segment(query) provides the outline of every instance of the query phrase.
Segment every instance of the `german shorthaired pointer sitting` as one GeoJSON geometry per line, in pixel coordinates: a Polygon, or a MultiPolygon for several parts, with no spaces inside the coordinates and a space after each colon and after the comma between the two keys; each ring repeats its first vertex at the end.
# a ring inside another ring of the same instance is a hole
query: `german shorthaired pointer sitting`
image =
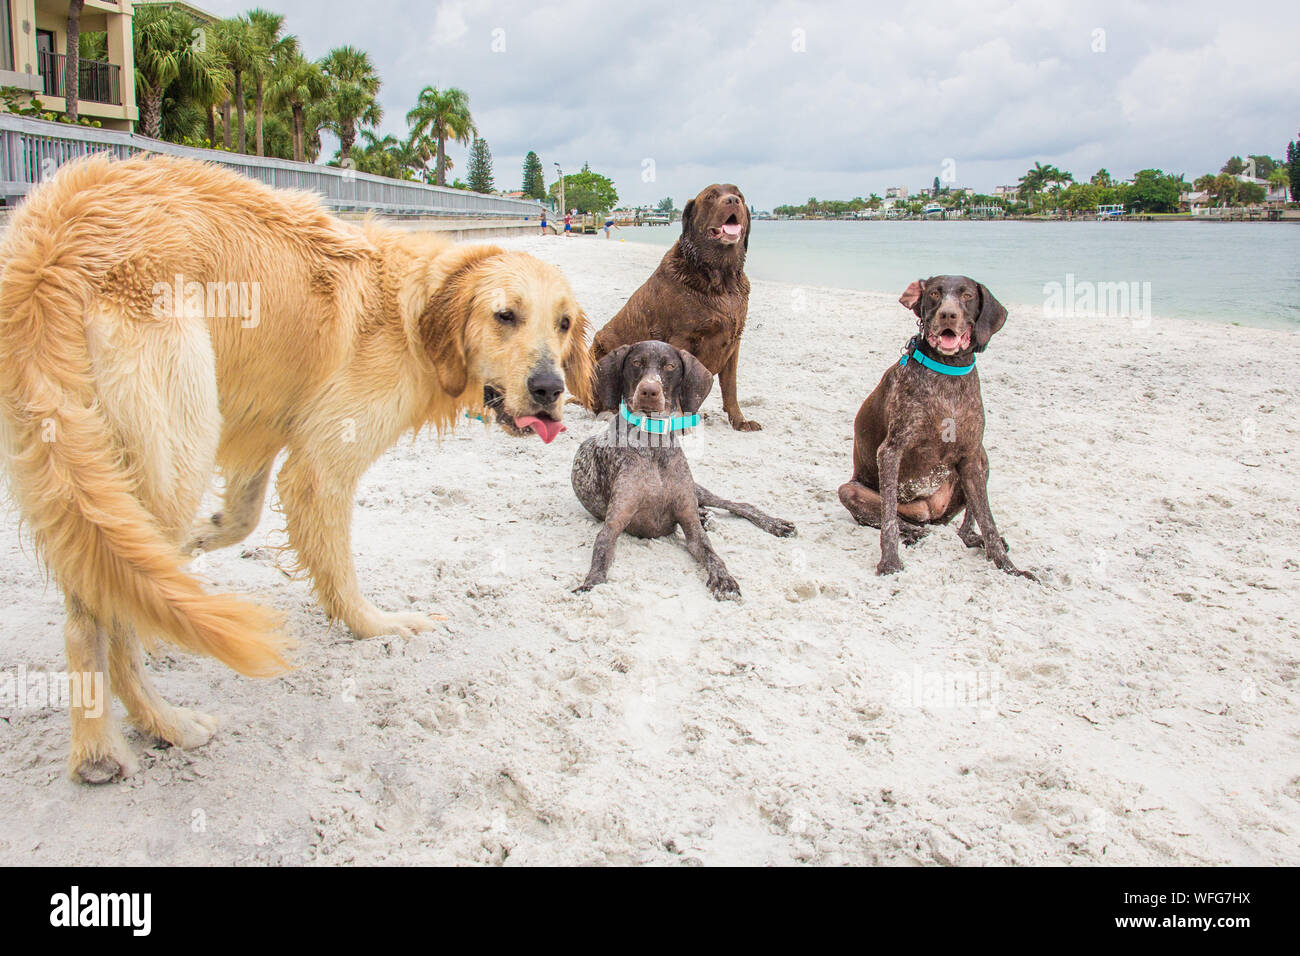
{"type": "Polygon", "coordinates": [[[769,533],[783,538],[795,534],[795,525],[763,513],[750,505],[723,500],[695,483],[680,442],[680,431],[698,424],[698,410],[710,390],[713,376],[698,359],[659,340],[620,346],[602,358],[597,365],[596,388],[601,407],[618,409],[607,431],[585,440],[575,456],[571,479],[578,499],[593,516],[604,522],[596,540],[591,567],[583,583],[574,591],[581,592],[605,582],[618,535],[625,531],[638,537],[653,538],[672,534],[677,526],[682,527],[689,552],[707,568],[709,590],[718,600],[739,598],[741,591],[708,540],[701,521],[709,516],[703,507],[722,508],[748,520],[769,533]]]}
{"type": "Polygon", "coordinates": [[[965,276],[939,276],[912,282],[899,300],[918,315],[918,334],[907,344],[901,361],[891,366],[861,407],[855,419],[853,479],[839,488],[839,498],[858,523],[881,529],[881,558],[876,570],[881,576],[902,570],[898,540],[911,544],[928,533],[927,524],[946,524],[965,508],[966,514],[957,534],[968,547],[983,547],[994,566],[1007,572],[1033,578],[1032,574],[1018,571],[1008,558],[1006,544],[997,531],[987,498],[988,459],[982,442],[985,421],[975,357],[1003,325],[1008,312],[983,285],[965,276]]]}

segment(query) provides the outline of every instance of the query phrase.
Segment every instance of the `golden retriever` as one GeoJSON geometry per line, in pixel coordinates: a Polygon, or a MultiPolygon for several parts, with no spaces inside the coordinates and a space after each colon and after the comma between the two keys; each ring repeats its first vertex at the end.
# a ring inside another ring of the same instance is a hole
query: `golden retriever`
{"type": "MultiPolygon", "coordinates": [[[[526,254],[337,220],[311,194],[277,191],[213,165],[162,157],[118,161],[97,157],[70,163],[19,207],[0,250],[0,425],[14,502],[66,598],[66,663],[72,674],[101,675],[141,731],[187,749],[207,742],[216,726],[212,717],[168,705],[153,689],[143,668],[141,646],[159,636],[185,649],[212,655],[244,675],[269,675],[283,670],[287,645],[274,612],[233,596],[206,593],[184,565],[193,553],[239,542],[258,522],[274,459],[288,451],[276,483],[291,545],[325,611],[361,637],[428,629],[430,617],[383,613],[362,596],[349,549],[354,488],[370,464],[408,429],[450,427],[466,411],[490,409],[508,431],[551,439],[559,432],[565,382],[575,397],[588,401],[591,366],[585,340],[586,318],[560,272],[526,254]],[[225,478],[224,509],[194,526],[195,513],[215,467],[225,478]]],[[[89,708],[74,701],[69,774],[89,783],[129,775],[137,764],[104,700],[89,708]]]]}

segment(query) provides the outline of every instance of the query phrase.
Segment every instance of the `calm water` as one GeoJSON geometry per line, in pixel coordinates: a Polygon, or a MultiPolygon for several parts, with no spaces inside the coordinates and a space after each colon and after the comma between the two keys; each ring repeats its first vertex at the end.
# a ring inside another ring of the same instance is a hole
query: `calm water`
{"type": "MultiPolygon", "coordinates": [[[[942,221],[904,222],[760,221],[753,223],[747,267],[750,277],[807,285],[900,293],[914,278],[944,273],[967,274],[983,282],[1004,302],[1027,306],[1046,302],[1045,284],[1060,283],[1062,293],[1070,273],[1077,291],[1085,283],[1149,283],[1151,314],[1300,329],[1300,225],[1289,223],[1050,223],[942,221]]],[[[613,236],[668,247],[680,233],[680,226],[624,228],[613,236]]]]}

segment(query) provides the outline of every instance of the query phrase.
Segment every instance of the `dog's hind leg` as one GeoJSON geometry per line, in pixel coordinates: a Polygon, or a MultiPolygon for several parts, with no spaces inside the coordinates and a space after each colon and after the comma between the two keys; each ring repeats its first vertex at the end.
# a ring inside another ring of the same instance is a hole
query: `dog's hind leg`
{"type": "Polygon", "coordinates": [[[170,705],[155,691],[144,667],[143,658],[134,629],[127,624],[112,627],[110,634],[109,668],[113,690],[125,706],[133,724],[142,732],[183,749],[190,749],[208,743],[218,724],[215,717],[170,705]]]}
{"type": "MultiPolygon", "coordinates": [[[[839,498],[858,524],[880,529],[883,502],[879,493],[854,479],[839,487],[839,498]]],[[[929,529],[906,519],[904,515],[907,504],[899,505],[899,515],[898,522],[900,539],[906,545],[913,545],[929,533],[929,529]]]]}
{"type": "Polygon", "coordinates": [[[66,599],[67,618],[65,626],[65,640],[68,674],[74,692],[70,703],[71,741],[68,769],[70,778],[92,784],[106,783],[118,777],[131,776],[138,768],[138,762],[124,738],[112,712],[111,699],[109,636],[77,597],[69,595],[66,599]]]}
{"type": "Polygon", "coordinates": [[[191,554],[196,551],[208,551],[235,544],[245,539],[256,527],[260,519],[274,457],[274,451],[252,466],[226,467],[227,480],[222,510],[195,524],[183,549],[185,553],[191,554]]]}
{"type": "Polygon", "coordinates": [[[768,533],[780,537],[791,537],[797,532],[793,523],[771,516],[749,504],[726,500],[710,492],[697,483],[694,487],[700,508],[720,508],[747,520],[768,533]]]}

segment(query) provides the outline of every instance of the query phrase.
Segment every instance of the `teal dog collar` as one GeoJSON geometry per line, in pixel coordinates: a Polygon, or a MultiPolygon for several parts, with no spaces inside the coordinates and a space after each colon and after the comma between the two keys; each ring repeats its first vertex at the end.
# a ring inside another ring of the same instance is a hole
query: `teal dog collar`
{"type": "Polygon", "coordinates": [[[909,355],[905,350],[898,365],[905,366],[911,357],[924,367],[948,376],[964,376],[975,369],[974,359],[969,366],[950,366],[934,361],[923,354],[917,349],[913,349],[909,355]]]}
{"type": "Polygon", "coordinates": [[[627,407],[624,401],[620,401],[620,416],[631,425],[649,433],[662,434],[680,431],[698,426],[700,419],[699,414],[663,419],[658,419],[635,415],[627,407]]]}

